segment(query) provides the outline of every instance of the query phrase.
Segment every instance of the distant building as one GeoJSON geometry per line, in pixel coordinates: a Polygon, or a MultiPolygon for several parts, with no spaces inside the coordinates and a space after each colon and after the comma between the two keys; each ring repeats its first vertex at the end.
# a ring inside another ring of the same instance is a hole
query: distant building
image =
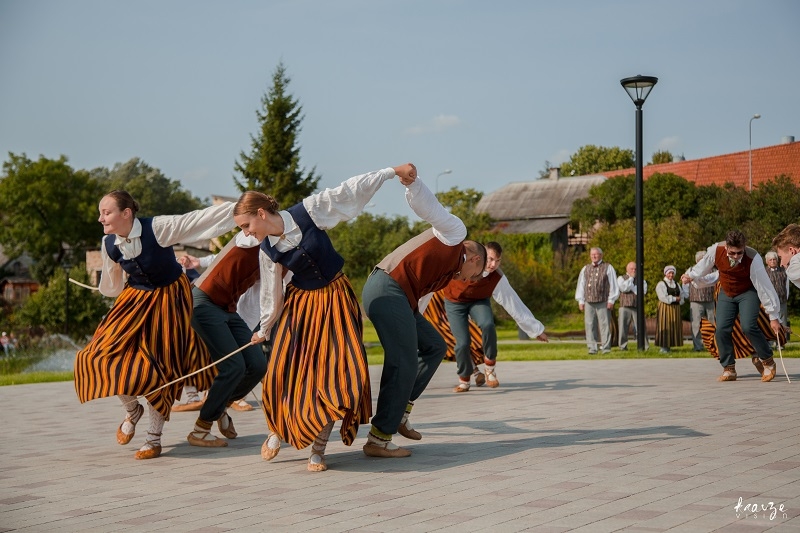
{"type": "MultiPolygon", "coordinates": [[[[739,187],[749,189],[750,177],[750,158],[751,152],[749,150],[740,152],[694,160],[684,160],[661,164],[643,166],[643,179],[647,179],[655,173],[671,173],[693,182],[698,186],[721,185],[730,182],[739,187]]],[[[796,183],[800,183],[800,143],[794,141],[794,137],[784,137],[784,143],[752,150],[752,178],[753,186],[770,180],[782,174],[787,175],[796,183]]],[[[635,168],[605,172],[607,178],[635,174],[635,168]]]]}
{"type": "Polygon", "coordinates": [[[588,197],[589,189],[593,186],[601,184],[606,180],[605,176],[599,175],[561,178],[559,168],[551,168],[549,177],[526,182],[514,182],[482,197],[476,207],[477,212],[486,213],[496,221],[493,230],[503,233],[516,234],[550,234],[553,249],[563,249],[570,245],[586,244],[587,235],[573,229],[569,224],[572,205],[578,199],[588,197]]]}
{"type": "MultiPolygon", "coordinates": [[[[549,234],[554,249],[586,244],[588,240],[587,234],[579,228],[572,228],[569,223],[573,203],[578,199],[588,197],[590,188],[614,177],[636,174],[634,168],[610,171],[605,172],[601,175],[561,177],[559,168],[551,168],[549,178],[511,183],[493,192],[484,195],[476,207],[476,212],[489,214],[496,222],[493,230],[503,233],[516,234],[538,233],[549,234]]],[[[800,183],[800,143],[794,141],[794,137],[785,137],[781,144],[752,150],[694,160],[680,160],[670,163],[643,166],[643,178],[647,179],[655,173],[671,173],[702,186],[714,184],[721,185],[730,182],[739,187],[749,189],[750,179],[750,163],[752,154],[752,178],[753,186],[770,180],[780,175],[787,175],[794,183],[800,183]]]]}
{"type": "Polygon", "coordinates": [[[6,302],[13,305],[21,305],[27,300],[29,296],[37,291],[39,287],[39,283],[30,278],[29,269],[34,262],[26,252],[15,258],[11,259],[5,255],[3,248],[0,245],[0,297],[6,302]]]}

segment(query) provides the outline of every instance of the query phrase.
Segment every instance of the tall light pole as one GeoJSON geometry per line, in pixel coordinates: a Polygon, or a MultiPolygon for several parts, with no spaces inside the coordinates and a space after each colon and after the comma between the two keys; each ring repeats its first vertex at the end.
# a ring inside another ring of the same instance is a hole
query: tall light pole
{"type": "Polygon", "coordinates": [[[451,174],[453,170],[447,169],[437,174],[436,179],[436,191],[437,195],[439,191],[438,185],[438,181],[440,176],[450,174],[451,174]]]}
{"type": "Polygon", "coordinates": [[[757,113],[750,118],[749,123],[749,190],[752,191],[753,184],[752,181],[752,121],[755,119],[760,119],[761,115],[757,113]]]}
{"type": "Polygon", "coordinates": [[[642,107],[646,99],[659,79],[655,77],[638,75],[620,80],[621,84],[628,94],[636,107],[636,135],[635,186],[636,248],[637,330],[637,348],[640,352],[645,350],[646,325],[644,311],[644,261],[643,228],[643,160],[642,123],[642,107]]]}

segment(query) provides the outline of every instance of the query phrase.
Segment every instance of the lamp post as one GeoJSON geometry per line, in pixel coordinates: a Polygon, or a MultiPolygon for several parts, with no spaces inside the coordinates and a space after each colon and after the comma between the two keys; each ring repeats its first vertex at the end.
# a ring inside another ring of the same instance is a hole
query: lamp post
{"type": "Polygon", "coordinates": [[[752,181],[752,121],[755,119],[760,119],[761,115],[757,113],[750,118],[749,123],[749,190],[752,191],[753,184],[752,181]]]}
{"type": "Polygon", "coordinates": [[[643,232],[643,181],[642,114],[642,107],[646,99],[659,79],[655,77],[638,75],[620,80],[621,84],[628,94],[636,107],[636,144],[635,191],[636,243],[637,333],[637,348],[640,352],[645,350],[646,323],[644,313],[644,255],[643,232]]]}
{"type": "Polygon", "coordinates": [[[65,335],[69,337],[69,301],[70,283],[69,278],[70,270],[72,266],[66,258],[61,265],[65,272],[66,289],[65,294],[65,335]]]}
{"type": "Polygon", "coordinates": [[[453,170],[447,169],[437,174],[436,179],[436,191],[437,195],[439,191],[438,185],[438,181],[440,176],[450,174],[451,174],[453,170]]]}

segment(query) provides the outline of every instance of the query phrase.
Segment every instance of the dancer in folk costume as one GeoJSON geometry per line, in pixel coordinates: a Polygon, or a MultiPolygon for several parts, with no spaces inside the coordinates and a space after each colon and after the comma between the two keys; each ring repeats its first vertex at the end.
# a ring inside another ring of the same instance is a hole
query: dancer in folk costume
{"type": "Polygon", "coordinates": [[[272,332],[272,350],[263,387],[263,403],[270,434],[262,447],[262,457],[269,461],[279,453],[281,438],[299,450],[313,444],[307,467],[310,471],[326,471],[325,450],[335,420],[342,420],[340,435],[346,446],[353,443],[360,423],[368,422],[372,411],[370,385],[360,306],[349,280],[341,271],[345,261],[335,250],[325,230],[358,215],[383,183],[397,176],[405,186],[416,178],[415,166],[407,164],[349,178],[338,187],[308,197],[296,205],[280,211],[273,197],[249,190],[241,196],[234,210],[235,223],[248,235],[252,235],[261,241],[261,329],[253,335],[253,340],[265,340],[272,332]],[[283,277],[286,270],[294,274],[284,290],[283,277]]]}
{"type": "MultiPolygon", "coordinates": [[[[456,340],[448,321],[442,290],[429,295],[421,300],[419,307],[425,319],[433,325],[445,341],[447,349],[444,359],[450,361],[456,362],[455,349],[456,340]],[[424,302],[429,298],[426,306],[424,302]]],[[[482,387],[485,383],[485,378],[478,366],[484,363],[485,358],[483,348],[482,332],[474,320],[469,319],[468,325],[470,340],[469,347],[472,364],[475,369],[474,376],[477,385],[482,387]]]]}
{"type": "Polygon", "coordinates": [[[715,338],[720,363],[724,370],[718,381],[736,381],[734,341],[733,330],[738,316],[744,334],[753,348],[757,357],[752,360],[765,382],[771,381],[775,377],[776,369],[772,349],[758,323],[760,307],[764,308],[769,317],[770,325],[776,336],[782,334],[778,296],[767,275],[762,259],[755,249],[746,246],[746,239],[743,233],[735,230],[728,232],[725,241],[711,245],[703,258],[683,275],[681,281],[686,284],[707,274],[716,266],[719,272],[719,291],[717,296],[715,338]]]}
{"type": "Polygon", "coordinates": [[[484,272],[478,280],[466,282],[456,279],[451,280],[445,288],[437,294],[441,294],[444,300],[445,320],[438,320],[432,323],[448,342],[442,331],[444,323],[456,342],[454,347],[459,383],[454,389],[455,393],[469,392],[471,379],[474,374],[477,386],[487,385],[493,388],[500,386],[495,372],[497,351],[497,337],[490,297],[509,313],[518,325],[529,337],[548,342],[542,322],[538,321],[511,286],[507,278],[499,268],[502,252],[502,246],[496,242],[489,242],[485,245],[487,257],[484,272]],[[471,323],[475,323],[481,333],[481,344],[485,359],[480,362],[485,364],[485,376],[481,372],[471,356],[471,323]]]}
{"type": "Polygon", "coordinates": [[[781,265],[785,268],[788,280],[800,289],[800,225],[796,224],[790,224],[779,233],[772,241],[772,246],[776,251],[780,258],[781,265]]]}
{"type": "Polygon", "coordinates": [[[429,293],[443,289],[452,278],[463,280],[478,280],[485,266],[486,252],[482,245],[473,241],[464,241],[467,231],[462,221],[444,209],[433,194],[421,181],[417,180],[409,186],[406,194],[409,204],[419,217],[434,226],[395,249],[377,265],[366,282],[362,293],[364,309],[374,326],[385,352],[380,389],[375,416],[363,451],[367,456],[387,458],[408,457],[412,451],[397,446],[391,442],[393,434],[398,432],[406,438],[421,440],[421,435],[410,426],[409,417],[414,402],[424,391],[446,352],[445,342],[436,330],[420,313],[418,305],[421,298],[429,293]]]}
{"type": "MultiPolygon", "coordinates": [[[[99,289],[104,296],[117,297],[113,306],[102,320],[89,344],[75,355],[75,387],[81,402],[114,395],[119,396],[128,414],[117,430],[117,443],[126,444],[134,437],[135,427],[145,411],[135,396],[144,394],[149,408],[150,423],[146,442],[135,454],[135,459],[151,459],[161,455],[161,432],[175,398],[180,394],[182,383],[176,383],[152,393],[147,394],[180,377],[200,369],[210,362],[208,351],[191,328],[192,300],[189,280],[176,260],[172,246],[177,243],[209,239],[230,231],[234,226],[232,215],[233,206],[230,202],[181,215],[136,218],[139,205],[126,191],[115,190],[103,197],[99,205],[99,220],[106,234],[101,247],[103,266],[99,289]]],[[[196,382],[208,387],[213,379],[213,368],[196,376],[196,382]]]]}
{"type": "MultiPolygon", "coordinates": [[[[242,398],[262,380],[266,371],[266,358],[260,346],[250,343],[253,331],[240,314],[239,309],[242,296],[258,284],[260,271],[259,260],[259,241],[240,232],[215,258],[205,272],[196,280],[192,290],[193,306],[192,327],[204,341],[216,366],[218,372],[208,392],[192,431],[186,438],[191,445],[205,447],[226,447],[228,442],[210,433],[213,422],[217,422],[220,433],[228,439],[236,438],[237,434],[227,409],[234,401],[242,398]]],[[[187,261],[193,266],[196,259],[190,256],[187,261]]]]}

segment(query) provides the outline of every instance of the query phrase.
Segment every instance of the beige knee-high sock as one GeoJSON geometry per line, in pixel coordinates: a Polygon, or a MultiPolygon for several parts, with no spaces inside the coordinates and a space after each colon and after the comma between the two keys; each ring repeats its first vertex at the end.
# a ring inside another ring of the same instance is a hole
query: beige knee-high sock
{"type": "Polygon", "coordinates": [[[145,443],[140,450],[142,451],[161,445],[161,435],[165,419],[152,405],[148,403],[149,413],[149,421],[148,434],[145,443]]]}
{"type": "Polygon", "coordinates": [[[128,435],[133,434],[136,425],[143,414],[143,410],[139,411],[138,407],[140,404],[135,396],[123,395],[118,395],[118,397],[121,401],[128,415],[122,425],[122,432],[128,435]]]}
{"type": "Polygon", "coordinates": [[[322,429],[320,433],[315,439],[312,445],[312,449],[309,461],[314,464],[318,464],[322,462],[322,458],[324,457],[327,444],[335,422],[331,421],[322,429]]]}

